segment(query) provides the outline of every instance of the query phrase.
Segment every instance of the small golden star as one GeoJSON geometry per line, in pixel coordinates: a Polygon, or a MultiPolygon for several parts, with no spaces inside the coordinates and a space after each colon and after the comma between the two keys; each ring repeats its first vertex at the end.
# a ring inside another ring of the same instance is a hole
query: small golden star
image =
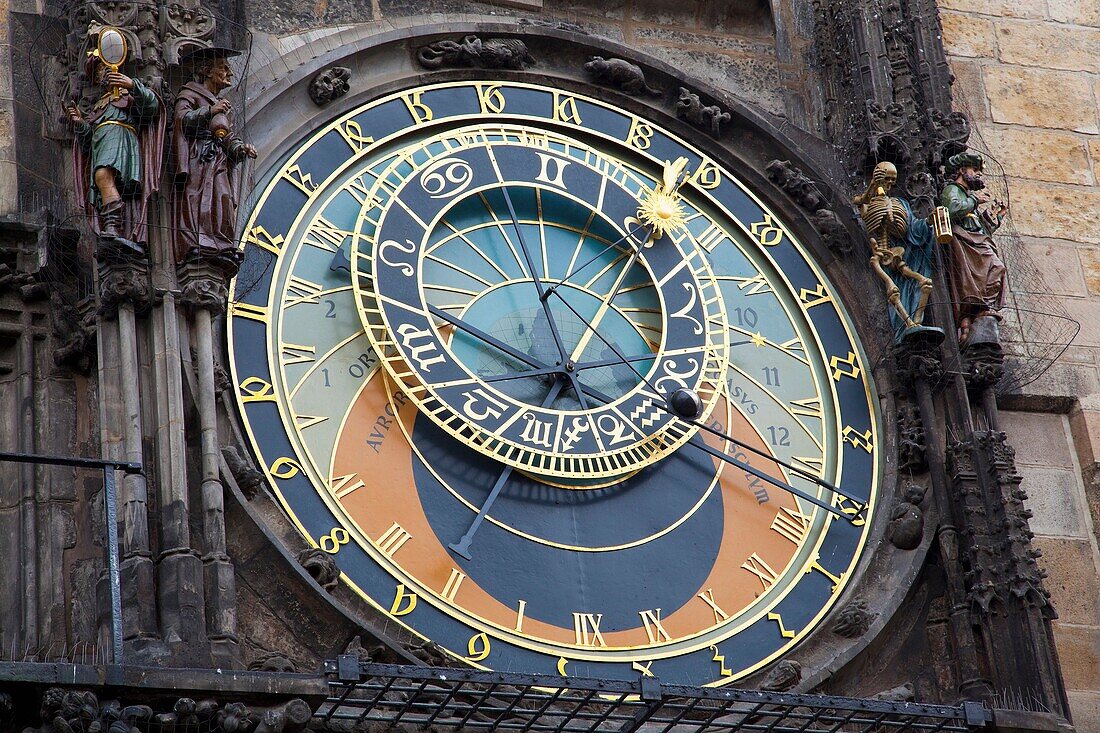
{"type": "Polygon", "coordinates": [[[762,347],[766,345],[766,340],[760,333],[756,333],[751,336],[751,340],[754,345],[758,347],[762,347]]]}

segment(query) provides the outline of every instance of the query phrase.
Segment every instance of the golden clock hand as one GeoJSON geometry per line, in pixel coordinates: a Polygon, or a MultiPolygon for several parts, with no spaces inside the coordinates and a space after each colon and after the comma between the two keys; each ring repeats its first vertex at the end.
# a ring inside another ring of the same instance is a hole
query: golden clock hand
{"type": "MultiPolygon", "coordinates": [[[[483,522],[488,512],[498,497],[514,470],[513,466],[507,465],[502,471],[469,527],[459,541],[448,545],[451,550],[467,560],[473,559],[470,553],[470,546],[474,536],[483,522]]],[[[549,407],[558,397],[564,386],[564,381],[559,377],[550,388],[540,407],[549,407]]]]}
{"type": "MultiPolygon", "coordinates": [[[[580,357],[589,342],[594,331],[600,324],[615,297],[617,297],[627,274],[637,259],[638,253],[634,252],[619,273],[612,287],[602,300],[598,309],[571,353],[567,363],[575,363],[580,357]]],[[[559,299],[565,300],[562,296],[558,295],[559,299]]]]}

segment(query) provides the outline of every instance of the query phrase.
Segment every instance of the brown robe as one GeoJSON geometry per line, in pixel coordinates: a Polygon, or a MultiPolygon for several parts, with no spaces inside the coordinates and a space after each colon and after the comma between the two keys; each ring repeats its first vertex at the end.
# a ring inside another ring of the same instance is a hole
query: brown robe
{"type": "Polygon", "coordinates": [[[951,299],[955,310],[956,324],[965,318],[981,314],[994,315],[1003,307],[1007,288],[1007,271],[990,236],[981,232],[971,232],[957,224],[953,226],[954,241],[949,249],[949,258],[951,299]]]}
{"type": "Polygon", "coordinates": [[[229,134],[219,140],[211,130],[210,106],[217,102],[217,97],[202,84],[193,81],[185,84],[178,94],[175,106],[173,151],[174,155],[173,249],[176,262],[181,263],[188,258],[205,256],[236,257],[235,235],[237,204],[237,192],[231,176],[233,167],[244,155],[244,143],[232,134],[232,119],[229,134]]]}

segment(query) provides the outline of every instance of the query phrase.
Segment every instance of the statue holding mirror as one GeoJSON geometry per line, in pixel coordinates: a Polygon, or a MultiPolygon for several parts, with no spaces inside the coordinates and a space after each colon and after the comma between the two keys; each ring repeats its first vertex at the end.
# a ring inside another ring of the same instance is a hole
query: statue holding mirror
{"type": "Polygon", "coordinates": [[[99,30],[96,48],[87,55],[83,70],[85,79],[99,86],[102,92],[87,118],[72,101],[65,108],[75,133],[74,156],[74,178],[78,199],[82,202],[99,238],[97,257],[117,256],[133,257],[144,256],[148,229],[148,201],[159,189],[164,133],[163,106],[155,93],[143,84],[120,71],[128,52],[125,36],[116,28],[104,27],[99,30]]]}

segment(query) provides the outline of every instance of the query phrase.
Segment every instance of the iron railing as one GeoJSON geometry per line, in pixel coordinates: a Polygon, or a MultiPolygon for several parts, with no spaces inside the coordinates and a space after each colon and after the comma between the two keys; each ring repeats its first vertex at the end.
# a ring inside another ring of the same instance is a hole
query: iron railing
{"type": "Polygon", "coordinates": [[[439,731],[511,731],[543,733],[630,733],[641,730],[665,733],[756,731],[775,733],[873,733],[931,731],[966,733],[983,729],[991,720],[990,711],[976,701],[950,706],[868,699],[661,684],[657,678],[642,677],[636,681],[614,681],[513,673],[362,663],[355,656],[342,656],[324,666],[330,680],[330,696],[315,714],[318,722],[337,730],[369,730],[377,726],[439,731]]]}

